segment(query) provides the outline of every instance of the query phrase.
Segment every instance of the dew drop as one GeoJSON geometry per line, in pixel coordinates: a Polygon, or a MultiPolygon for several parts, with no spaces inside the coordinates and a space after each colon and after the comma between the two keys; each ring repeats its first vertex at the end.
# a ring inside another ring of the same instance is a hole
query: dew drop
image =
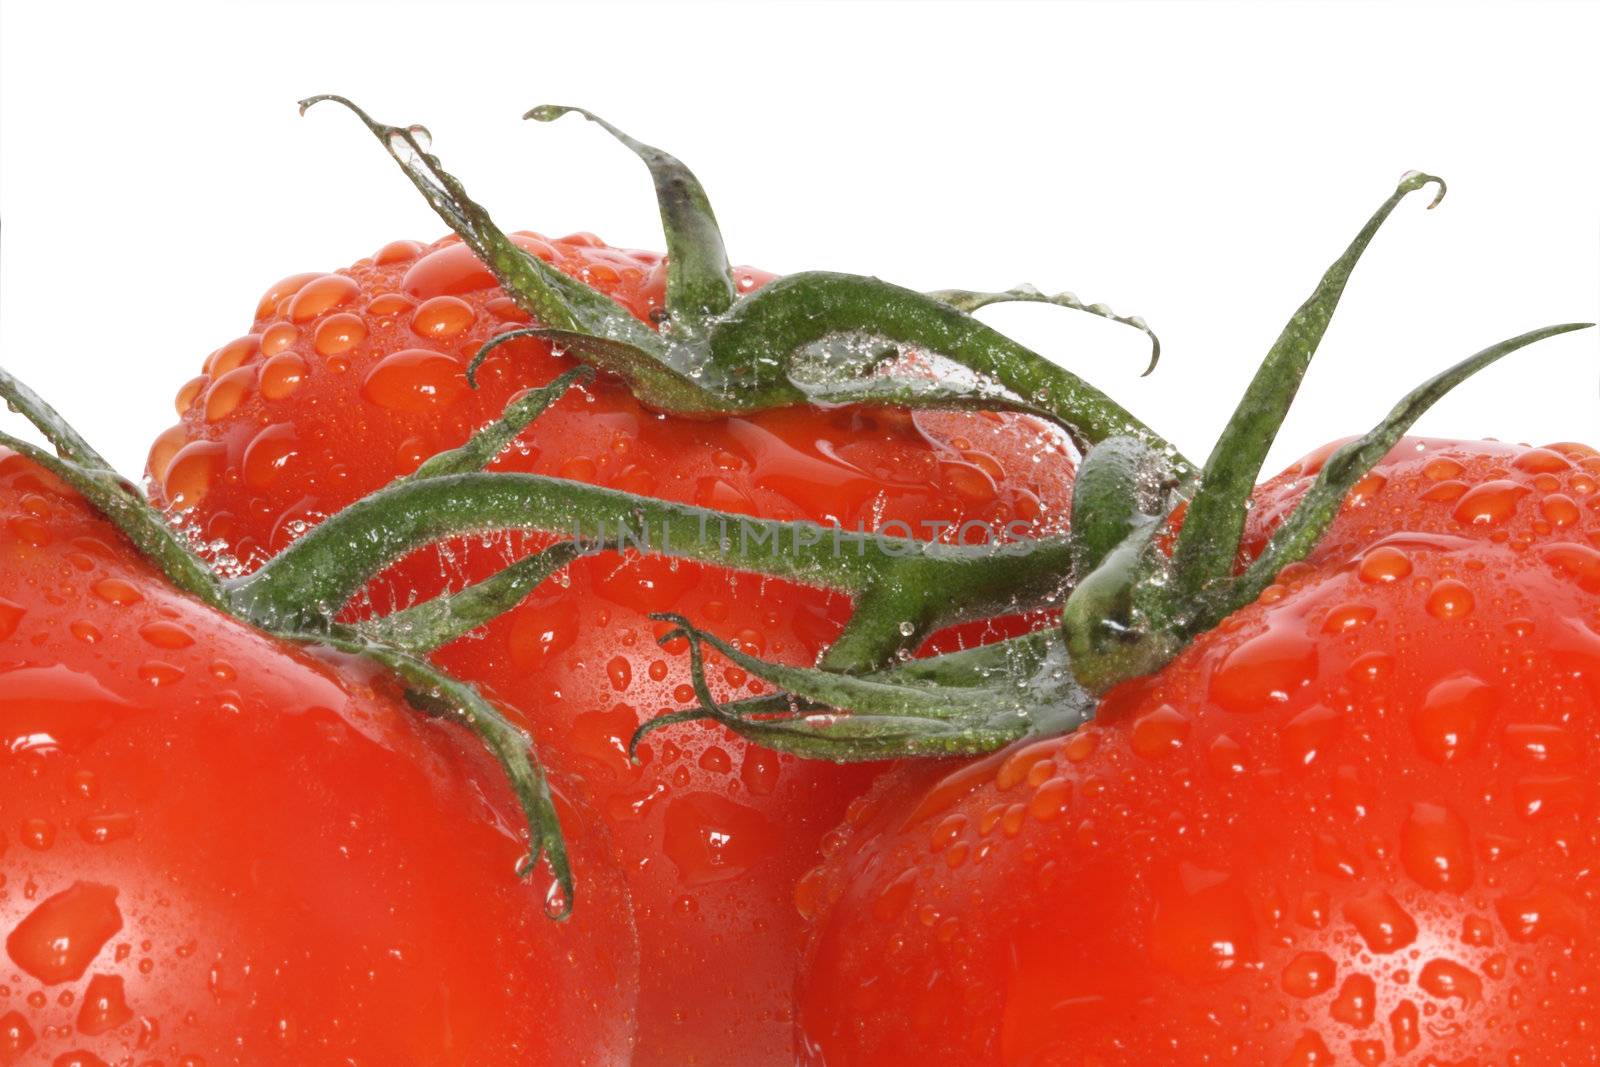
{"type": "Polygon", "coordinates": [[[345,275],[327,274],[315,278],[300,287],[288,304],[287,317],[293,323],[304,323],[334,308],[348,304],[360,296],[360,286],[351,278],[345,275]]]}
{"type": "Polygon", "coordinates": [[[122,917],[116,903],[117,889],[96,883],[78,882],[67,889],[44,900],[16,925],[6,940],[6,948],[12,960],[26,972],[48,986],[80,978],[106,942],[122,928],[122,917]]]}
{"type": "Polygon", "coordinates": [[[308,374],[307,363],[298,353],[284,352],[267,360],[261,367],[259,389],[262,397],[268,400],[277,400],[285,398],[297,390],[308,374]]]}
{"type": "Polygon", "coordinates": [[[1437,999],[1460,999],[1462,1006],[1469,1006],[1482,998],[1482,982],[1472,971],[1458,963],[1447,959],[1433,959],[1424,965],[1418,977],[1418,986],[1437,999]]]}
{"type": "Polygon", "coordinates": [[[427,413],[455,403],[469,393],[462,365],[450,356],[424,349],[406,349],[387,356],[369,371],[360,390],[365,399],[385,409],[414,414],[427,413]]]}
{"type": "Polygon", "coordinates": [[[1400,853],[1402,865],[1413,881],[1429,890],[1461,892],[1470,886],[1473,878],[1473,862],[1466,823],[1455,813],[1441,804],[1414,803],[1402,827],[1400,853]]]}
{"type": "Polygon", "coordinates": [[[1418,931],[1415,919],[1389,894],[1380,889],[1348,901],[1343,910],[1344,917],[1354,925],[1369,949],[1375,953],[1386,954],[1405,947],[1415,941],[1418,931]]]}
{"type": "Polygon", "coordinates": [[[1374,1019],[1376,1000],[1375,984],[1370,976],[1363,974],[1352,974],[1344,981],[1336,998],[1329,1007],[1329,1014],[1338,1021],[1357,1028],[1366,1028],[1374,1019]]]}
{"type": "Polygon", "coordinates": [[[1287,702],[1293,694],[1308,683],[1318,667],[1318,650],[1315,642],[1297,627],[1280,623],[1241,644],[1226,655],[1213,672],[1209,688],[1211,699],[1229,711],[1244,713],[1255,712],[1287,702]]]}
{"type": "Polygon", "coordinates": [[[1428,758],[1441,763],[1450,763],[1474,751],[1496,706],[1497,698],[1494,688],[1470,673],[1461,672],[1436,683],[1428,692],[1412,718],[1412,732],[1419,749],[1428,758]]]}
{"type": "Polygon", "coordinates": [[[1437,619],[1451,621],[1463,618],[1471,614],[1475,606],[1475,599],[1471,591],[1461,582],[1451,579],[1447,579],[1439,582],[1430,593],[1426,605],[1427,611],[1437,619]]]}
{"type": "Polygon", "coordinates": [[[132,1019],[133,1013],[126,1003],[123,979],[119,976],[96,974],[89,981],[77,1019],[77,1029],[87,1036],[96,1036],[120,1026],[132,1019]]]}
{"type": "Polygon", "coordinates": [[[1453,516],[1458,522],[1468,525],[1489,526],[1502,524],[1516,513],[1520,499],[1531,491],[1527,486],[1508,480],[1493,480],[1475,486],[1462,496],[1454,509],[1453,516]]]}
{"type": "Polygon", "coordinates": [[[1336,966],[1328,955],[1318,950],[1298,953],[1285,966],[1281,974],[1280,984],[1284,991],[1294,997],[1307,998],[1318,995],[1332,988],[1336,975],[1336,966]]]}

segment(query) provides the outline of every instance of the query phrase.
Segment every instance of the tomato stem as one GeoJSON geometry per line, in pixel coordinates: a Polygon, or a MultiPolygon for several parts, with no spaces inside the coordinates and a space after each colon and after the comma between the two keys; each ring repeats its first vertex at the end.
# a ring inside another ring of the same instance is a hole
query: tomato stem
{"type": "Polygon", "coordinates": [[[523,118],[548,123],[568,113],[576,113],[604,129],[646,163],[654,183],[667,249],[666,307],[674,322],[689,330],[700,328],[708,319],[726,311],[734,301],[736,293],[723,239],[705,190],[694,174],[677,158],[657,148],[639,142],[594,113],[581,108],[543,104],[528,111],[523,118]]]}
{"type": "Polygon", "coordinates": [[[1191,502],[1172,556],[1176,595],[1186,598],[1198,595],[1211,583],[1224,581],[1232,574],[1252,492],[1267,455],[1332,318],[1354,267],[1384,222],[1407,195],[1435,183],[1440,190],[1428,208],[1436,207],[1446,193],[1443,180],[1420,172],[1409,172],[1358,233],[1344,252],[1325,273],[1311,296],[1298,308],[1275,341],[1217,441],[1200,477],[1200,489],[1191,502]]]}
{"type": "Polygon", "coordinates": [[[859,677],[818,668],[791,667],[760,660],[672,613],[652,617],[675,624],[660,640],[686,639],[690,642],[691,674],[699,706],[693,713],[671,713],[641,725],[630,743],[630,754],[652,730],[697,718],[709,718],[760,744],[800,756],[840,762],[870,761],[911,756],[952,756],[984,753],[1028,735],[1067,732],[1090,717],[1096,701],[1075,684],[1060,630],[1051,629],[943,656],[903,662],[859,677]],[[706,679],[702,645],[709,645],[734,663],[782,688],[785,694],[724,705],[715,700],[706,679]]]}
{"type": "Polygon", "coordinates": [[[1060,422],[1081,450],[1113,434],[1130,434],[1171,453],[1174,463],[1187,471],[1187,462],[1126,410],[1086,382],[971,317],[967,311],[1003,300],[1035,300],[1093,313],[1134,326],[1155,339],[1141,319],[1113,315],[1104,305],[1085,305],[1069,294],[1051,298],[1025,290],[994,294],[950,291],[947,303],[870,278],[823,273],[790,276],[742,299],[733,294],[722,239],[702,185],[678,159],[633,139],[587,111],[553,105],[534,109],[525,116],[546,122],[574,110],[604,127],[643,159],[652,173],[669,248],[668,319],[658,333],[602,294],[556,270],[518,247],[430,153],[421,128],[384,125],[341,96],[317,96],[302,102],[302,110],[327,99],[349,108],[374,134],[444,221],[478,254],[513,300],[540,324],[530,331],[516,331],[490,340],[468,367],[469,379],[489,352],[514,336],[538,336],[558,345],[578,359],[621,376],[641,402],[660,411],[700,418],[804,404],[889,404],[909,407],[1029,410],[1060,422]],[[876,372],[886,343],[891,351],[905,345],[950,359],[977,373],[979,381],[959,384],[876,372]],[[856,357],[864,344],[871,356],[822,363],[823,377],[807,381],[801,375],[820,347],[856,357]]]}
{"type": "Polygon", "coordinates": [[[263,626],[303,629],[324,624],[384,568],[411,551],[447,538],[487,530],[528,530],[570,537],[588,551],[629,549],[779,577],[850,593],[860,599],[858,633],[893,634],[892,648],[854,659],[852,666],[869,667],[940,625],[1043,605],[1058,594],[1067,574],[1069,550],[1065,537],[964,546],[824,527],[813,523],[761,520],[533,474],[503,472],[458,474],[397,482],[339,511],[249,576],[233,580],[228,589],[233,610],[263,626]]]}
{"type": "Polygon", "coordinates": [[[508,404],[500,417],[476,432],[460,446],[437,454],[426,460],[408,477],[413,480],[450,474],[483,470],[501,453],[512,444],[516,437],[575,384],[593,378],[593,369],[581,366],[566,371],[546,385],[532,390],[508,404]]]}
{"type": "MultiPolygon", "coordinates": [[[[226,610],[226,591],[214,572],[195,555],[182,535],[171,527],[162,513],[150,506],[141,493],[121,476],[107,468],[90,468],[59,456],[0,431],[0,444],[33,460],[76,490],[126,535],[142,554],[153,561],[176,586],[214,607],[226,610]]],[[[18,409],[33,418],[29,404],[13,400],[18,409]]]]}

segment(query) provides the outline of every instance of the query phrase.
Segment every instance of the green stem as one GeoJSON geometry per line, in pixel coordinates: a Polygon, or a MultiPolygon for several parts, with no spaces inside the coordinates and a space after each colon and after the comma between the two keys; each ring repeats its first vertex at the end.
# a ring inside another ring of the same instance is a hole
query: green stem
{"type": "Polygon", "coordinates": [[[22,454],[50,471],[77,491],[130,539],[141,554],[153,561],[176,586],[212,606],[226,609],[225,588],[208,566],[195,555],[181,535],[170,527],[161,512],[154,508],[120,476],[111,470],[87,469],[0,431],[0,445],[22,454]]]}
{"type": "Polygon", "coordinates": [[[1481,370],[1513,352],[1541,340],[1594,326],[1590,323],[1569,323],[1534,330],[1492,345],[1431,378],[1408,394],[1367,434],[1340,447],[1327,459],[1313,484],[1271,538],[1267,546],[1242,575],[1226,584],[1215,599],[1206,602],[1190,626],[1207,629],[1235,610],[1255,600],[1285,566],[1305,558],[1325,534],[1353,486],[1394,448],[1416,420],[1451,390],[1481,370]]]}
{"type": "Polygon", "coordinates": [[[508,405],[500,417],[475,433],[461,446],[434,455],[420,465],[408,478],[415,480],[450,474],[481,471],[512,443],[518,435],[551,405],[561,398],[574,383],[591,379],[594,372],[589,368],[580,366],[567,371],[543,387],[531,390],[508,405]]]}
{"type": "Polygon", "coordinates": [[[411,607],[359,624],[358,630],[379,644],[414,653],[425,653],[449,643],[518,606],[541,583],[590,550],[574,540],[553,544],[454,594],[444,594],[411,607]]]}
{"type": "Polygon", "coordinates": [[[1267,455],[1359,259],[1384,222],[1406,196],[1434,183],[1440,191],[1428,207],[1437,206],[1446,189],[1442,179],[1411,171],[1365,224],[1345,251],[1325,273],[1312,295],[1297,309],[1266,356],[1209,457],[1174,550],[1173,571],[1180,596],[1196,597],[1210,584],[1228,579],[1233,572],[1251,494],[1267,455]]]}
{"type": "Polygon", "coordinates": [[[791,667],[760,660],[673,614],[654,616],[678,626],[660,639],[686,638],[690,641],[691,675],[700,706],[692,713],[671,713],[642,725],[630,744],[630,752],[652,730],[697,718],[710,718],[763,745],[800,756],[844,763],[913,756],[954,756],[986,753],[1027,735],[1064,733],[1087,720],[1096,703],[1074,683],[1059,630],[1047,630],[961,652],[908,662],[860,676],[838,674],[818,668],[791,667]],[[737,665],[785,690],[786,698],[767,697],[725,706],[716,701],[706,681],[702,644],[708,644],[737,665]]]}
{"type": "Polygon", "coordinates": [[[1142,317],[1117,315],[1104,303],[1085,304],[1073,293],[1065,291],[1048,296],[1033,285],[1023,284],[1006,291],[992,292],[952,289],[928,292],[927,296],[967,314],[998,303],[1019,302],[1043,303],[1088,313],[1138,329],[1147,336],[1151,344],[1150,360],[1143,374],[1147,376],[1155,370],[1161,355],[1161,341],[1142,317]]]}
{"type": "Polygon", "coordinates": [[[548,123],[567,113],[576,113],[599,126],[632,151],[646,164],[654,183],[668,253],[666,307],[675,323],[694,330],[710,317],[722,314],[732,305],[736,295],[725,246],[707,195],[696,176],[677,158],[657,148],[639,142],[605,120],[582,108],[543,104],[528,111],[523,118],[548,123]]]}
{"type": "Polygon", "coordinates": [[[709,368],[725,377],[725,389],[765,406],[806,401],[808,393],[791,379],[791,366],[807,347],[833,336],[857,335],[886,340],[948,358],[1006,389],[1029,405],[1060,422],[1082,452],[1111,436],[1134,436],[1166,455],[1181,472],[1188,464],[1174,448],[1110,398],[1077,376],[956,308],[922,294],[872,278],[826,272],[809,272],[778,279],[738,304],[711,332],[709,368]]]}
{"type": "Polygon", "coordinates": [[[55,409],[29,387],[4,369],[0,369],[0,399],[4,399],[8,407],[26,417],[49,442],[62,458],[86,470],[99,471],[111,471],[110,465],[55,409]]]}
{"type": "Polygon", "coordinates": [[[1070,526],[1074,575],[1087,576],[1134,532],[1150,525],[1168,512],[1167,496],[1179,486],[1163,457],[1135,438],[1114,437],[1092,448],[1080,465],[1073,485],[1072,512],[1070,526]]]}
{"type": "Polygon", "coordinates": [[[518,247],[468,195],[459,180],[444,170],[428,149],[429,134],[421,127],[396,127],[377,122],[358,106],[342,96],[324,94],[300,101],[301,114],[317,103],[330,100],[350,110],[366,125],[441,218],[453,229],[487,266],[508,294],[521,308],[547,327],[617,340],[654,353],[662,348],[656,333],[607,296],[560,271],[518,247]]]}
{"type": "Polygon", "coordinates": [[[292,632],[277,635],[289,640],[324,644],[346,653],[363,656],[387,668],[407,685],[407,698],[421,710],[452,719],[468,728],[488,748],[506,774],[530,833],[530,854],[516,873],[525,877],[543,856],[559,889],[546,898],[546,912],[552,919],[565,920],[572,912],[575,896],[573,874],[548,783],[534,752],[533,740],[502,715],[475,687],[453,677],[424,660],[353,634],[336,630],[311,636],[292,632]]]}
{"type": "Polygon", "coordinates": [[[351,505],[324,521],[257,571],[229,584],[230,602],[237,613],[273,628],[305,628],[331,617],[385,567],[412,550],[449,537],[491,529],[523,529],[569,536],[593,548],[628,548],[789,579],[860,595],[878,586],[919,585],[922,597],[941,606],[935,614],[946,622],[998,610],[1053,592],[1068,562],[1065,541],[1047,540],[978,546],[957,546],[827,528],[804,522],[773,522],[642,497],[576,482],[519,473],[468,473],[394,484],[351,505]]]}

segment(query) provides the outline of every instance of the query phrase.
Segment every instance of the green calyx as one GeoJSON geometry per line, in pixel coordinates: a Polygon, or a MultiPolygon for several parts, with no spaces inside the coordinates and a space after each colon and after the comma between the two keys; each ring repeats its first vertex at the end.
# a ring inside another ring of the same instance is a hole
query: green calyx
{"type": "Polygon", "coordinates": [[[1259,595],[1282,568],[1312,550],[1350,489],[1435,400],[1477,370],[1525,345],[1584,325],[1551,326],[1494,345],[1422,384],[1366,435],[1338,450],[1257,560],[1237,566],[1249,493],[1358,257],[1402,198],[1438,179],[1408,174],[1288,323],[1203,470],[1096,388],[972,317],[997,301],[1038,301],[1109,318],[1148,334],[1153,368],[1161,346],[1142,319],[1039,290],[914,292],[870,277],[815,271],[780,279],[751,294],[739,294],[705,189],[680,161],[578,108],[537,107],[525,117],[547,122],[573,111],[598,124],[643,160],[654,182],[668,249],[666,303],[653,324],[517,247],[432,154],[425,129],[382,125],[344,98],[323,96],[355,111],[437,212],[488,267],[535,324],[489,340],[468,371],[511,337],[542,336],[582,365],[520,398],[465,443],[330,517],[251,575],[225,580],[194,554],[186,540],[35,394],[0,370],[0,396],[30,419],[56,453],[0,433],[0,444],[32,457],[77,489],[183,590],[251,625],[290,641],[325,644],[379,663],[399,680],[413,706],[466,725],[500,761],[529,825],[531,867],[542,862],[553,882],[546,909],[558,919],[570,913],[576,894],[551,794],[530,739],[474,688],[431,665],[426,654],[503,614],[576,559],[598,552],[654,554],[846,592],[854,611],[836,641],[813,667],[769,664],[675,614],[662,641],[686,641],[697,703],[644,724],[629,750],[655,730],[707,719],[773,749],[834,761],[981,754],[1027,736],[1067,732],[1093,715],[1100,694],[1122,681],[1158,670],[1199,634],[1259,595]],[[543,410],[597,370],[621,377],[645,405],[683,417],[714,418],[784,406],[856,404],[1027,412],[1059,424],[1081,452],[1068,535],[963,546],[728,514],[555,478],[485,469],[543,410]],[[359,624],[335,621],[360,590],[406,553],[453,537],[499,530],[537,531],[551,543],[473,585],[359,624]],[[965,651],[913,659],[927,638],[949,624],[1061,608],[1061,625],[965,651]],[[779,690],[769,695],[721,703],[707,681],[707,654],[719,655],[779,690]],[[911,353],[951,364],[959,373],[930,373],[911,353]]]}
{"type": "MultiPolygon", "coordinates": [[[[539,326],[517,335],[544,337],[579,360],[623,378],[643,404],[679,416],[706,418],[805,404],[889,404],[908,407],[1012,409],[1032,412],[1061,424],[1081,449],[1116,433],[1170,448],[1131,414],[1085,381],[973,318],[969,312],[1000,301],[1046,302],[1131,325],[1149,335],[1155,354],[1159,346],[1143,319],[1115,315],[1102,304],[1085,304],[1069,293],[1049,298],[1025,286],[1000,294],[954,290],[925,295],[868,277],[823,272],[794,274],[747,296],[736,293],[723,240],[703,187],[679,159],[636,140],[586,110],[548,105],[534,108],[524,117],[545,122],[576,112],[603,128],[644,161],[654,181],[669,255],[666,303],[658,328],[648,326],[610,298],[575,281],[516,246],[433,155],[425,129],[384,125],[341,96],[317,96],[302,102],[302,110],[329,99],[351,109],[374,134],[444,221],[480,256],[512,299],[537,320],[539,326]],[[969,369],[973,381],[938,380],[896,365],[911,350],[937,355],[969,369]]],[[[491,341],[469,368],[474,373],[482,359],[509,335],[491,341]]]]}

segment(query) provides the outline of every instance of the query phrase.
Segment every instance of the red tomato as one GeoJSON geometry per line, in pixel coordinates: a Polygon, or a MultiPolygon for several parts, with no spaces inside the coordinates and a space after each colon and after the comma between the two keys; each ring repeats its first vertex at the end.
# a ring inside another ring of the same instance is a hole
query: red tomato
{"type": "MultiPolygon", "coordinates": [[[[684,644],[658,648],[649,612],[678,611],[769,660],[808,665],[833,640],[849,611],[846,599],[796,585],[655,557],[610,554],[580,561],[512,613],[435,656],[452,673],[484,685],[520,713],[549,762],[570,772],[614,841],[633,899],[643,958],[640,1065],[792,1063],[791,995],[802,930],[790,902],[796,879],[816,861],[819,842],[878,768],[804,763],[746,743],[718,728],[692,725],[652,737],[640,768],[626,762],[624,744],[639,722],[693,701],[684,644]]],[[[431,246],[397,241],[345,272],[289,278],[265,295],[249,334],[218,349],[177,398],[182,422],[156,440],[148,465],[160,498],[252,568],[312,523],[466,439],[522,389],[549,381],[572,363],[535,340],[507,342],[483,366],[476,392],[465,383],[464,365],[487,339],[526,320],[464,245],[448,238],[431,246]]],[[[492,468],[542,473],[767,518],[802,519],[933,536],[935,522],[1062,527],[1073,468],[1062,438],[1033,420],[1008,414],[912,414],[890,410],[793,410],[706,422],[669,418],[645,410],[622,385],[606,380],[568,395],[527,430],[492,468]]],[[[659,255],[610,249],[588,234],[553,240],[521,233],[518,244],[615,298],[647,322],[663,302],[664,268],[659,255]]],[[[370,590],[379,608],[407,603],[488,575],[542,540],[508,536],[419,553],[370,590]]],[[[720,699],[766,691],[741,671],[721,663],[711,677],[720,699]]],[[[968,627],[944,645],[1012,631],[1004,625],[968,627]]],[[[741,292],[763,285],[772,276],[742,267],[734,273],[741,292]]]]}
{"type": "Polygon", "coordinates": [[[411,710],[385,675],[282,645],[175,591],[76,495],[30,461],[0,449],[0,1008],[0,1064],[331,1065],[612,1065],[627,1057],[634,1031],[638,959],[625,888],[613,873],[602,829],[568,804],[568,822],[593,828],[574,837],[584,910],[566,925],[544,918],[541,887],[514,874],[526,847],[518,806],[477,738],[411,710]]]}
{"type": "MultiPolygon", "coordinates": [[[[1157,674],[1112,691],[1094,723],[1066,736],[1024,743],[975,763],[897,771],[857,806],[826,865],[803,883],[800,901],[816,917],[799,999],[805,1063],[853,1065],[1410,1064],[1572,1064],[1593,1062],[1600,992],[1597,802],[1600,762],[1600,458],[1589,448],[1407,441],[1361,483],[1313,555],[1157,674]]],[[[1262,489],[1253,518],[1256,545],[1319,468],[1325,450],[1262,489]]]]}

